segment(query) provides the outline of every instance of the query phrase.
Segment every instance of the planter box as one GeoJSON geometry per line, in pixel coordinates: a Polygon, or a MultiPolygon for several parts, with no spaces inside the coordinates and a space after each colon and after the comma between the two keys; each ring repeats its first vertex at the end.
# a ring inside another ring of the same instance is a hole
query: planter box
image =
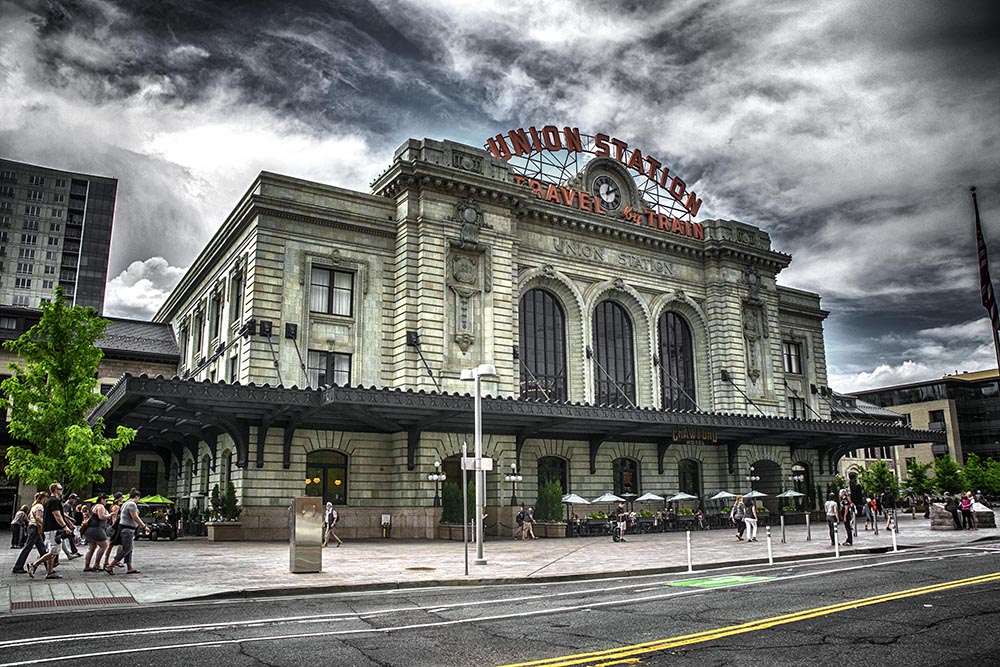
{"type": "MultiPolygon", "coordinates": [[[[460,524],[442,524],[438,523],[435,534],[436,539],[463,541],[463,526],[460,524]]],[[[469,541],[473,542],[475,538],[474,526],[469,524],[468,529],[469,541]]]]}
{"type": "Polygon", "coordinates": [[[242,522],[209,522],[205,524],[209,541],[242,541],[242,522]]]}
{"type": "Polygon", "coordinates": [[[558,538],[565,538],[567,535],[567,524],[564,522],[537,522],[533,527],[533,532],[537,537],[558,538]]]}

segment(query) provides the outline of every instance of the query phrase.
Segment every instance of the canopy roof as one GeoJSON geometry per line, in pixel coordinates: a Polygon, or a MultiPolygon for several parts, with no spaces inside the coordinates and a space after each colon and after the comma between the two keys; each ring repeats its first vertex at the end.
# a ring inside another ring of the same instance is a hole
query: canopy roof
{"type": "MultiPolygon", "coordinates": [[[[204,440],[214,452],[216,437],[224,433],[232,437],[237,449],[237,466],[246,467],[253,453],[257,467],[263,467],[265,439],[270,428],[281,429],[284,434],[284,466],[290,467],[292,437],[296,429],[408,434],[408,466],[413,470],[421,432],[472,433],[475,401],[472,395],[379,388],[329,386],[318,389],[247,385],[125,374],[91,415],[92,421],[103,416],[108,426],[125,425],[139,430],[134,444],[158,450],[168,464],[170,453],[186,447],[196,454],[198,442],[204,440]],[[250,426],[257,427],[257,437],[250,441],[250,426]]],[[[730,470],[735,470],[737,449],[742,444],[760,443],[818,450],[831,466],[846,453],[858,448],[923,443],[946,443],[946,433],[866,422],[810,420],[737,414],[598,406],[581,403],[545,402],[515,398],[482,398],[483,433],[515,436],[519,452],[525,439],[544,438],[589,442],[591,472],[596,471],[597,451],[606,440],[657,443],[661,473],[665,451],[672,445],[684,442],[678,435],[710,432],[716,437],[706,447],[727,447],[730,470]]]]}

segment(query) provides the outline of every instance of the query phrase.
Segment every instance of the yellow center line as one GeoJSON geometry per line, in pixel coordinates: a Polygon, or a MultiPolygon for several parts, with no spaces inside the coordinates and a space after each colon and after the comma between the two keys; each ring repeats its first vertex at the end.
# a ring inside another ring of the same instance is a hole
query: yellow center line
{"type": "Polygon", "coordinates": [[[502,667],[565,667],[590,664],[614,665],[637,662],[641,655],[761,630],[868,606],[960,587],[980,584],[1000,580],[1000,573],[985,575],[947,582],[809,609],[761,620],[679,636],[605,650],[506,665],[502,667]]]}

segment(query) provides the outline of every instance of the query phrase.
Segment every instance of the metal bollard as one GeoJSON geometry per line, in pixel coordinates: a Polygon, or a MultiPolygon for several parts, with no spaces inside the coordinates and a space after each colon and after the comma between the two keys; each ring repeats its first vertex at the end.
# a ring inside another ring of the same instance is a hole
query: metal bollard
{"type": "Polygon", "coordinates": [[[786,543],[785,524],[785,519],[784,515],[780,515],[781,535],[782,535],[781,539],[781,543],[786,543]]]}
{"type": "Polygon", "coordinates": [[[890,530],[892,538],[893,547],[893,551],[896,552],[898,551],[897,540],[897,534],[895,516],[893,516],[890,526],[890,530]]]}
{"type": "Polygon", "coordinates": [[[769,565],[773,565],[774,561],[773,562],[772,540],[770,526],[766,526],[766,534],[768,554],[768,561],[769,565]]]}
{"type": "Polygon", "coordinates": [[[811,528],[810,517],[811,513],[807,512],[805,517],[806,521],[806,528],[807,532],[806,541],[811,541],[811,528]]]}
{"type": "Polygon", "coordinates": [[[691,543],[691,530],[686,531],[687,544],[688,572],[693,572],[692,550],[691,543]]]}
{"type": "Polygon", "coordinates": [[[839,559],[840,555],[839,546],[839,527],[835,532],[835,538],[834,542],[835,552],[835,558],[839,559]]]}

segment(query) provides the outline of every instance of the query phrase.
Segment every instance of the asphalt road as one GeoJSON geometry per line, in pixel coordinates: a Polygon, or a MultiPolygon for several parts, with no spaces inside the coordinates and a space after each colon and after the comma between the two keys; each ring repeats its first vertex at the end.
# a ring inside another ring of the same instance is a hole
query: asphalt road
{"type": "Polygon", "coordinates": [[[904,666],[957,665],[981,667],[1000,664],[996,629],[1000,616],[1000,545],[990,544],[915,550],[901,553],[707,571],[577,582],[476,587],[472,586],[153,605],[130,610],[74,611],[16,616],[0,620],[0,666],[70,662],[75,666],[107,665],[289,665],[385,666],[448,665],[745,665],[904,666]]]}

